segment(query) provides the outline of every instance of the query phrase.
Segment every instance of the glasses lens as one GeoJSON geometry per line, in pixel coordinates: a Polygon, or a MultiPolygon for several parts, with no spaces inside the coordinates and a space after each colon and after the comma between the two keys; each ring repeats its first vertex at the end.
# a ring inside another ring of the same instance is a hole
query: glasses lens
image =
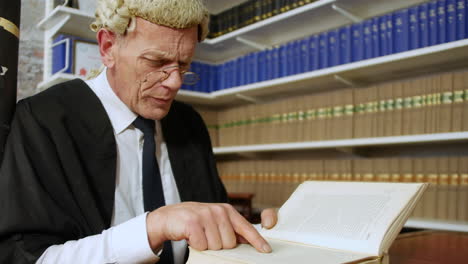
{"type": "Polygon", "coordinates": [[[183,74],[183,84],[188,85],[192,85],[196,84],[199,81],[199,77],[196,73],[192,72],[187,72],[183,74]]]}

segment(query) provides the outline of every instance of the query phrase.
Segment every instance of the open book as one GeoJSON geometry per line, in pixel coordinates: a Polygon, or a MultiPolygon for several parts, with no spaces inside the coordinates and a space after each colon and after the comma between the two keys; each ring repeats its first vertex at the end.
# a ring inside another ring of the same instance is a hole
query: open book
{"type": "Polygon", "coordinates": [[[307,263],[334,264],[341,263],[388,263],[388,258],[386,253],[400,231],[418,200],[427,186],[426,184],[408,183],[343,182],[310,181],[302,183],[281,208],[278,213],[278,224],[270,230],[261,229],[260,232],[272,246],[273,252],[268,254],[258,253],[252,246],[243,244],[233,249],[216,251],[198,251],[190,248],[190,256],[187,264],[206,264],[259,263],[277,264],[292,263],[296,264],[307,263]]]}

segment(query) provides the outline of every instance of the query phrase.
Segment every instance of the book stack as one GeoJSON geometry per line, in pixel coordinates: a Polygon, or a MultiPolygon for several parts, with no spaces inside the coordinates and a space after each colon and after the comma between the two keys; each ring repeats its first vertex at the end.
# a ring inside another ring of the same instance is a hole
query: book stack
{"type": "Polygon", "coordinates": [[[215,15],[210,15],[210,32],[207,38],[215,38],[238,29],[271,17],[315,1],[309,0],[249,0],[240,5],[239,5],[215,15]]]}
{"type": "Polygon", "coordinates": [[[425,134],[468,131],[468,69],[459,71],[440,73],[364,87],[350,88],[291,97],[276,101],[235,107],[219,110],[217,114],[217,120],[211,117],[204,120],[211,130],[212,140],[218,143],[214,146],[228,146],[328,140],[425,134]]]}
{"type": "MultiPolygon", "coordinates": [[[[183,89],[201,92],[210,92],[288,76],[322,69],[373,58],[464,39],[468,37],[466,6],[468,0],[439,0],[425,3],[368,19],[362,22],[348,25],[293,41],[265,50],[244,55],[234,59],[218,64],[194,63],[192,70],[200,76],[201,82],[196,86],[184,86],[183,89]]],[[[259,6],[261,1],[249,1],[245,3],[256,2],[259,6]]],[[[219,17],[228,18],[227,14],[219,17]]]]}
{"type": "Polygon", "coordinates": [[[258,208],[280,207],[296,188],[300,184],[305,181],[343,181],[378,182],[429,183],[429,188],[415,208],[412,217],[421,219],[440,220],[452,222],[468,222],[468,156],[461,155],[446,157],[416,157],[326,160],[258,160],[236,161],[223,161],[218,163],[219,172],[228,192],[254,192],[253,207],[258,208]]]}

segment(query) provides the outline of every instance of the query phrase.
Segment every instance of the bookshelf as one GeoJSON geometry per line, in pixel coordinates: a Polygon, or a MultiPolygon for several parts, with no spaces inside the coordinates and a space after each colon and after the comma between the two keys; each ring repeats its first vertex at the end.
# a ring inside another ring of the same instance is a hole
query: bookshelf
{"type": "Polygon", "coordinates": [[[356,148],[360,147],[377,146],[385,146],[429,143],[442,143],[457,142],[461,143],[468,142],[468,132],[455,132],[453,133],[442,133],[436,134],[414,135],[387,137],[363,138],[336,140],[330,140],[307,142],[281,143],[275,144],[250,145],[242,146],[222,147],[214,148],[214,153],[218,156],[230,154],[252,153],[265,152],[297,151],[301,150],[324,149],[356,148]]]}
{"type": "Polygon", "coordinates": [[[177,99],[188,103],[218,106],[234,105],[245,102],[242,96],[246,96],[250,98],[256,98],[260,101],[275,99],[293,93],[305,93],[320,90],[342,88],[350,85],[364,85],[409,77],[417,75],[449,70],[468,66],[468,39],[461,40],[390,55],[337,66],[290,76],[217,91],[210,94],[183,90],[179,91],[177,99]],[[336,75],[350,82],[346,83],[338,80],[336,75]]]}

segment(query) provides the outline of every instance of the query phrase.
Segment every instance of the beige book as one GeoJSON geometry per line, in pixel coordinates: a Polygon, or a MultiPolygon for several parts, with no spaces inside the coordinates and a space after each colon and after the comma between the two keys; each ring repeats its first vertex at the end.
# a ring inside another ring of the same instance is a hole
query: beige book
{"type": "Polygon", "coordinates": [[[393,103],[391,91],[393,85],[390,83],[386,83],[377,86],[378,92],[378,109],[380,116],[377,120],[377,126],[376,137],[381,137],[388,136],[391,134],[387,131],[390,130],[391,124],[391,116],[390,114],[393,109],[393,105],[391,106],[389,105],[389,100],[392,100],[393,103]]]}
{"type": "Polygon", "coordinates": [[[350,263],[388,263],[388,257],[386,253],[403,226],[417,201],[426,188],[426,184],[380,183],[346,182],[325,182],[309,181],[300,185],[278,212],[278,222],[275,227],[269,230],[259,228],[261,233],[272,246],[273,252],[268,254],[258,252],[252,247],[246,244],[240,245],[233,249],[214,251],[200,251],[190,248],[188,264],[225,263],[266,263],[271,264],[282,263],[293,263],[297,264],[314,262],[323,264],[350,263]]]}
{"type": "Polygon", "coordinates": [[[441,75],[440,80],[440,90],[439,92],[441,97],[439,107],[439,121],[438,132],[443,133],[452,131],[452,117],[453,95],[453,73],[445,73],[441,75]]]}
{"type": "MultiPolygon", "coordinates": [[[[424,158],[414,158],[413,161],[413,169],[414,181],[417,183],[424,183],[428,180],[426,178],[424,166],[425,166],[424,158]]],[[[411,217],[418,218],[423,218],[425,214],[424,215],[424,210],[426,206],[425,198],[426,199],[427,199],[426,195],[423,195],[422,197],[416,205],[416,206],[411,217]]]]}
{"type": "Polygon", "coordinates": [[[425,132],[425,86],[427,82],[427,78],[417,78],[412,81],[412,87],[413,91],[411,101],[413,117],[414,118],[412,124],[410,128],[410,134],[424,134],[425,132]]]}
{"type": "Polygon", "coordinates": [[[403,86],[402,82],[395,82],[392,86],[392,91],[394,103],[394,110],[392,111],[393,115],[392,132],[392,136],[397,136],[402,135],[402,129],[403,107],[403,86]]]}
{"type": "Polygon", "coordinates": [[[439,220],[448,220],[449,195],[449,185],[450,181],[449,174],[449,157],[439,157],[437,161],[438,163],[438,174],[437,199],[437,209],[436,218],[439,220]]]}
{"type": "Polygon", "coordinates": [[[379,158],[374,160],[374,172],[376,179],[377,182],[390,182],[390,172],[389,174],[390,169],[389,168],[390,164],[389,159],[383,158],[379,158]]]}
{"type": "Polygon", "coordinates": [[[466,156],[462,156],[459,158],[459,162],[458,164],[459,168],[460,182],[458,196],[458,220],[462,222],[467,222],[468,220],[468,157],[466,156]]]}
{"type": "Polygon", "coordinates": [[[450,221],[457,221],[457,211],[459,204],[458,197],[459,185],[458,162],[458,157],[454,156],[449,157],[448,163],[448,172],[449,177],[448,192],[448,198],[447,219],[450,221]]]}
{"type": "Polygon", "coordinates": [[[441,75],[439,74],[433,76],[433,80],[431,88],[432,88],[431,94],[432,96],[432,113],[431,132],[429,133],[437,133],[441,130],[440,127],[439,120],[440,122],[440,116],[441,94],[440,95],[441,88],[441,75]]]}
{"type": "Polygon", "coordinates": [[[427,181],[429,184],[426,194],[425,193],[426,197],[424,205],[425,206],[424,211],[424,217],[430,219],[436,219],[438,208],[437,210],[438,202],[437,204],[438,194],[438,180],[439,176],[437,167],[438,165],[437,158],[425,158],[425,170],[426,168],[427,181]]]}
{"type": "Polygon", "coordinates": [[[413,123],[417,121],[414,114],[415,112],[413,108],[412,102],[414,91],[415,81],[411,80],[406,80],[402,82],[403,90],[403,98],[402,120],[402,135],[408,135],[412,134],[412,129],[413,123]]]}
{"type": "Polygon", "coordinates": [[[456,132],[463,131],[463,121],[464,93],[465,87],[468,87],[468,74],[464,71],[454,72],[453,79],[453,94],[452,117],[452,132],[456,132]]]}
{"type": "Polygon", "coordinates": [[[364,137],[364,132],[363,130],[365,126],[363,122],[364,122],[364,118],[366,106],[365,103],[363,96],[362,87],[358,87],[353,89],[354,107],[354,119],[353,134],[353,138],[360,138],[364,137]]]}
{"type": "MultiPolygon", "coordinates": [[[[462,131],[468,131],[468,120],[467,122],[468,116],[468,82],[466,81],[465,81],[464,94],[463,99],[464,97],[463,108],[463,120],[462,131]]],[[[468,71],[464,71],[465,79],[466,80],[468,80],[468,71]]]]}

